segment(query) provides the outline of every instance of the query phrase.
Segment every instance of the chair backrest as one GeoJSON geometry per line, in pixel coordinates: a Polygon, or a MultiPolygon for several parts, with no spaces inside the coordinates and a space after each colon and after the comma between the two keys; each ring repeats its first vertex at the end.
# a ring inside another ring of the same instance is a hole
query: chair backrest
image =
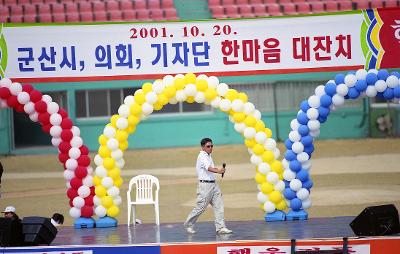
{"type": "Polygon", "coordinates": [[[155,177],[151,175],[147,175],[143,174],[144,175],[139,175],[132,178],[129,183],[129,193],[132,193],[131,192],[134,187],[135,184],[136,186],[136,202],[145,203],[153,203],[158,201],[158,192],[160,187],[159,184],[159,180],[155,177]],[[156,187],[155,194],[155,199],[153,199],[153,185],[157,186],[156,187]]]}

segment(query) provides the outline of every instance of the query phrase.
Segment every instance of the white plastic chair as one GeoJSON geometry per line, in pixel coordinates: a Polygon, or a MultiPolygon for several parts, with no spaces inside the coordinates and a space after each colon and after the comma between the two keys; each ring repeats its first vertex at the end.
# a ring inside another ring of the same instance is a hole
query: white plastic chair
{"type": "Polygon", "coordinates": [[[140,205],[153,204],[155,209],[156,224],[158,225],[160,224],[159,219],[159,210],[158,195],[160,187],[158,178],[151,175],[139,175],[132,178],[129,183],[129,188],[127,192],[128,220],[128,226],[130,226],[131,208],[133,207],[132,211],[133,219],[133,224],[135,224],[136,218],[136,205],[140,205]],[[136,198],[133,202],[131,199],[131,193],[134,187],[136,184],[136,198]],[[155,194],[155,198],[153,198],[153,185],[157,186],[156,187],[155,194]]]}

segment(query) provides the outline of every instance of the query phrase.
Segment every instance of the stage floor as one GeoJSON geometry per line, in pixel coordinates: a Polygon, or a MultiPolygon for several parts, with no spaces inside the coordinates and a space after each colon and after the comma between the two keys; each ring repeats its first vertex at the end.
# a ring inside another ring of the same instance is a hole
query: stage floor
{"type": "Polygon", "coordinates": [[[355,217],[334,217],[330,218],[314,218],[304,221],[280,221],[276,222],[254,221],[230,221],[226,222],[227,226],[234,231],[228,235],[216,235],[214,222],[198,222],[195,226],[196,234],[188,234],[185,230],[182,223],[163,223],[158,227],[154,224],[138,224],[135,226],[120,225],[114,228],[103,228],[75,229],[72,227],[61,227],[56,237],[52,243],[51,246],[70,245],[93,245],[142,244],[178,243],[191,242],[210,242],[266,240],[310,239],[333,238],[354,237],[355,235],[349,225],[355,217]]]}

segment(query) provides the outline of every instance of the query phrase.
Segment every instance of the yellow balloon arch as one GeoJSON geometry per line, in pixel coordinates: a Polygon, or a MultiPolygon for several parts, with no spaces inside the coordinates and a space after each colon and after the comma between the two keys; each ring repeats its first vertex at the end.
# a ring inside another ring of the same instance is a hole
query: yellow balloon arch
{"type": "Polygon", "coordinates": [[[283,164],[278,160],[280,153],[272,136],[272,132],[261,119],[261,114],[248,99],[247,95],[229,87],[224,83],[220,83],[217,77],[188,73],[184,75],[180,74],[175,76],[167,75],[163,79],[156,80],[152,83],[146,83],[132,95],[127,96],[118,110],[118,114],[112,116],[109,123],[105,126],[103,133],[98,139],[100,146],[94,160],[97,166],[93,180],[96,195],[93,200],[96,207],[95,214],[101,218],[107,216],[114,218],[119,214],[119,206],[122,202],[119,189],[123,181],[120,175],[121,170],[124,166],[123,152],[128,148],[128,136],[134,133],[139,122],[156,110],[161,110],[167,103],[174,104],[179,102],[198,103],[204,103],[220,110],[229,115],[229,119],[234,125],[235,130],[241,134],[251,156],[249,161],[256,166],[255,182],[257,182],[259,191],[257,198],[261,204],[261,208],[269,214],[277,210],[285,210],[287,206],[283,193],[285,186],[283,179],[283,164]]]}

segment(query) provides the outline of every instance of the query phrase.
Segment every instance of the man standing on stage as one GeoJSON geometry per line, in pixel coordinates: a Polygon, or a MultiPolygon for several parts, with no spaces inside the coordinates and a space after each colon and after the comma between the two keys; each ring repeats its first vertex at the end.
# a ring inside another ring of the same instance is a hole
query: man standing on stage
{"type": "Polygon", "coordinates": [[[217,234],[227,234],[232,233],[232,230],[226,228],[224,218],[224,205],[221,190],[216,182],[214,173],[221,174],[225,174],[225,168],[215,168],[211,155],[213,148],[212,140],[209,138],[203,138],[200,142],[202,150],[198,156],[196,164],[196,169],[198,177],[197,197],[196,206],[188,216],[184,224],[187,232],[192,234],[197,232],[193,228],[193,227],[199,217],[206,209],[209,203],[213,207],[215,218],[215,225],[217,234]]]}

